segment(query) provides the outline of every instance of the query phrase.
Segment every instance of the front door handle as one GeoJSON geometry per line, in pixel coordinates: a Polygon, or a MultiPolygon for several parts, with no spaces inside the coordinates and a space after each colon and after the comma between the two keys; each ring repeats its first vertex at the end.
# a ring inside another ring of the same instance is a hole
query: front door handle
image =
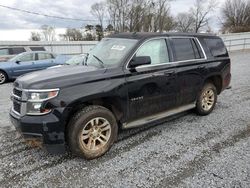
{"type": "Polygon", "coordinates": [[[176,72],[174,71],[167,71],[163,73],[165,74],[163,75],[167,76],[171,76],[176,72]]]}
{"type": "Polygon", "coordinates": [[[206,68],[205,66],[198,66],[198,69],[202,70],[206,68]]]}

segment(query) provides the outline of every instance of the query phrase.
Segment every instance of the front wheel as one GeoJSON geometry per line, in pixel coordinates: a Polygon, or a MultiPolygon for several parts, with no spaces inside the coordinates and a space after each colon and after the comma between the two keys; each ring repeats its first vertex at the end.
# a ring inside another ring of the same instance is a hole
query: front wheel
{"type": "Polygon", "coordinates": [[[210,114],[213,110],[216,104],[217,100],[217,91],[215,85],[211,83],[206,83],[199,94],[198,99],[197,97],[196,108],[196,112],[200,115],[206,115],[210,114]]]}
{"type": "Polygon", "coordinates": [[[107,152],[111,147],[116,139],[118,130],[116,120],[114,116],[111,111],[101,106],[96,106],[88,106],[84,108],[75,115],[70,122],[68,126],[68,138],[69,146],[72,152],[77,155],[83,157],[87,159],[93,159],[101,156],[107,152]]]}
{"type": "Polygon", "coordinates": [[[6,82],[7,80],[7,76],[5,72],[1,71],[0,72],[0,85],[6,82]]]}

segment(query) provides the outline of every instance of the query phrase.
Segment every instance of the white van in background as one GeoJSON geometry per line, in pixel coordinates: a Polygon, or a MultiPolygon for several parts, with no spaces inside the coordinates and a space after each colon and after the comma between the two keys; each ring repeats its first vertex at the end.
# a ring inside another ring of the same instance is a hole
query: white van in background
{"type": "Polygon", "coordinates": [[[8,47],[0,47],[0,62],[3,61],[5,61],[13,57],[18,54],[25,52],[34,51],[46,51],[44,47],[40,46],[18,46],[10,47],[6,46],[8,47]]]}

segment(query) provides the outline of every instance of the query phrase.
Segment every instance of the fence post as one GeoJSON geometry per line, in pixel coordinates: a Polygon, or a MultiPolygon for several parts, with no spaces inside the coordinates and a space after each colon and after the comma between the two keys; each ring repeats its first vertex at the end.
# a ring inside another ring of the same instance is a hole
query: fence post
{"type": "Polygon", "coordinates": [[[81,50],[81,54],[83,54],[83,44],[80,44],[81,50]]]}
{"type": "Polygon", "coordinates": [[[231,39],[229,42],[229,52],[231,52],[231,39]]]}
{"type": "Polygon", "coordinates": [[[244,38],[243,50],[247,49],[246,48],[246,38],[244,38]]]}

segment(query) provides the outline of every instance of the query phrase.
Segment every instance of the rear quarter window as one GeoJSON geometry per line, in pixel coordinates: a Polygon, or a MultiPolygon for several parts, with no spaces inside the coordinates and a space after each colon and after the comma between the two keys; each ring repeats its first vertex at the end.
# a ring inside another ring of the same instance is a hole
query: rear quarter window
{"type": "Polygon", "coordinates": [[[228,56],[226,48],[222,40],[223,39],[217,38],[205,38],[204,41],[212,55],[212,56],[217,57],[224,57],[228,56]]]}

